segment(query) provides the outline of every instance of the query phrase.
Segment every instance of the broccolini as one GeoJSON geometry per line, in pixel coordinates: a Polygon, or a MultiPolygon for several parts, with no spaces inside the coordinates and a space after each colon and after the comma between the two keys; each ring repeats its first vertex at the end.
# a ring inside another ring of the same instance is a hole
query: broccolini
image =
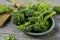
{"type": "Polygon", "coordinates": [[[14,36],[10,34],[6,36],[8,37],[5,38],[5,40],[16,40],[15,37],[16,36],[14,36]]]}
{"type": "Polygon", "coordinates": [[[7,4],[2,4],[0,7],[0,14],[5,13],[10,11],[9,6],[5,5],[7,4]]]}
{"type": "Polygon", "coordinates": [[[17,25],[23,24],[25,21],[24,13],[22,13],[18,10],[14,10],[14,12],[12,14],[12,22],[17,25]]]}
{"type": "Polygon", "coordinates": [[[58,13],[60,13],[60,6],[54,6],[53,10],[57,12],[58,13]]]}
{"type": "MultiPolygon", "coordinates": [[[[16,24],[18,22],[18,24],[19,26],[18,27],[18,29],[24,31],[24,32],[44,32],[48,30],[50,26],[48,25],[51,24],[48,19],[50,19],[52,16],[56,14],[56,12],[51,10],[51,7],[50,7],[48,2],[43,2],[43,3],[35,4],[32,7],[30,2],[28,2],[28,5],[26,6],[26,8],[23,8],[23,10],[21,11],[21,8],[19,14],[16,13],[16,15],[20,15],[20,17],[19,16],[16,16],[16,18],[15,19],[18,19],[16,20],[16,24]],[[20,24],[20,23],[25,22],[23,24],[20,24]],[[22,20],[22,22],[19,21],[22,20]],[[23,15],[21,16],[21,15],[23,15]]],[[[52,22],[51,20],[50,20],[52,22]]]]}

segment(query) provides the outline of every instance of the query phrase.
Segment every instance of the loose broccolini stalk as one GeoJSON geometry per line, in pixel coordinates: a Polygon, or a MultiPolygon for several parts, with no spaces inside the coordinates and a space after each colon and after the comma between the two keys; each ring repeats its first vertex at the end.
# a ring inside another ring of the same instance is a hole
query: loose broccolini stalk
{"type": "Polygon", "coordinates": [[[60,6],[54,6],[53,10],[57,12],[58,13],[60,13],[60,6]]]}
{"type": "Polygon", "coordinates": [[[10,34],[4,39],[7,40],[16,40],[14,36],[10,34]]]}
{"type": "Polygon", "coordinates": [[[5,4],[2,4],[0,7],[0,13],[5,13],[10,11],[9,7],[5,4]]]}

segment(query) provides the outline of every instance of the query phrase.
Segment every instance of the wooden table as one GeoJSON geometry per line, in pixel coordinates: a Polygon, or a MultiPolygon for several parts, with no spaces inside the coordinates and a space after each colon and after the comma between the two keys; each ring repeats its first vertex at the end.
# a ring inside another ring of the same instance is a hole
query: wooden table
{"type": "MultiPolygon", "coordinates": [[[[5,26],[2,28],[0,28],[0,40],[4,40],[4,39],[9,33],[14,35],[15,36],[17,40],[60,40],[60,14],[58,14],[53,17],[55,20],[55,28],[48,34],[43,36],[37,37],[35,37],[29,36],[22,32],[17,29],[17,26],[12,23],[11,20],[7,22],[5,26]]],[[[45,0],[48,2],[53,6],[56,5],[60,5],[60,0],[45,0]]],[[[38,3],[36,1],[32,0],[23,0],[24,4],[24,7],[28,1],[31,1],[33,3],[38,3]]],[[[0,0],[1,5],[2,3],[6,3],[6,4],[10,5],[12,4],[5,0],[0,0]]],[[[41,2],[43,0],[39,1],[41,2]]],[[[19,2],[20,2],[20,1],[19,0],[19,2]]]]}

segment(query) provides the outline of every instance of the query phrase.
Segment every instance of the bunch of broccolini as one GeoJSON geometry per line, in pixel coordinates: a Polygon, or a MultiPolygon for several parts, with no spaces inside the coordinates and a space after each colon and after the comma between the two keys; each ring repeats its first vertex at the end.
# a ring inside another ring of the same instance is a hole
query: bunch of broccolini
{"type": "Polygon", "coordinates": [[[48,2],[43,2],[43,3],[35,4],[32,7],[30,2],[28,2],[27,6],[25,8],[19,10],[19,12],[17,13],[15,12],[16,14],[12,15],[15,16],[15,17],[13,17],[13,21],[16,22],[15,24],[17,23],[18,24],[19,23],[20,25],[18,25],[18,29],[24,31],[24,32],[44,32],[48,30],[50,26],[49,25],[52,23],[50,22],[51,20],[49,21],[49,19],[51,19],[51,18],[54,14],[56,14],[56,12],[51,10],[51,7],[50,7],[48,2]],[[20,24],[22,19],[22,22],[24,22],[24,23],[20,24]],[[25,21],[23,21],[24,19],[25,21]],[[22,14],[23,14],[23,15],[22,14]],[[19,16],[18,15],[19,15],[19,16]],[[22,16],[21,16],[22,15],[22,16]],[[16,17],[16,18],[15,18],[16,17]],[[19,19],[19,20],[18,20],[19,19]]]}

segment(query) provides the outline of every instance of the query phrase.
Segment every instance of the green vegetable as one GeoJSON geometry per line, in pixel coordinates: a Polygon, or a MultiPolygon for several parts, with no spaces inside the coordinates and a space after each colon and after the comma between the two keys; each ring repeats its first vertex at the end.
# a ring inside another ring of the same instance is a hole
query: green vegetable
{"type": "Polygon", "coordinates": [[[32,10],[25,10],[25,16],[26,18],[31,17],[34,15],[34,11],[32,10]]]}
{"type": "MultiPolygon", "coordinates": [[[[38,8],[39,11],[46,7],[48,6],[48,3],[46,1],[45,3],[41,3],[38,8]]],[[[47,9],[48,8],[46,8],[46,9],[47,9]]]]}
{"type": "Polygon", "coordinates": [[[30,22],[32,24],[36,23],[38,19],[35,17],[29,17],[28,19],[30,22]]]}
{"type": "Polygon", "coordinates": [[[18,26],[18,29],[24,31],[30,31],[30,28],[27,27],[30,25],[30,22],[25,22],[25,24],[21,25],[18,26]]]}
{"type": "Polygon", "coordinates": [[[49,25],[52,25],[52,21],[48,19],[51,19],[52,16],[56,14],[56,12],[51,10],[51,8],[48,2],[38,3],[40,4],[34,4],[32,7],[30,2],[29,1],[28,4],[26,7],[27,8],[19,9],[21,10],[16,12],[15,10],[15,14],[11,17],[14,17],[12,18],[14,23],[19,25],[18,28],[18,29],[23,31],[26,32],[44,32],[48,30],[51,26],[49,25]],[[21,21],[20,22],[20,20],[21,20],[21,21]],[[50,21],[51,21],[51,22],[50,23],[50,21]]]}
{"type": "Polygon", "coordinates": [[[60,13],[60,6],[54,6],[53,10],[57,12],[58,13],[60,13]]]}
{"type": "Polygon", "coordinates": [[[32,10],[36,11],[38,10],[37,6],[38,8],[39,4],[36,4],[32,6],[31,9],[34,9],[32,10]]]}
{"type": "Polygon", "coordinates": [[[1,15],[3,13],[9,12],[10,11],[9,7],[5,4],[2,4],[0,7],[0,11],[1,15]]]}
{"type": "Polygon", "coordinates": [[[14,12],[12,14],[12,22],[17,25],[23,24],[25,21],[24,13],[22,13],[18,10],[14,10],[14,12]]]}
{"type": "Polygon", "coordinates": [[[36,22],[34,25],[34,31],[43,32],[47,31],[48,29],[49,24],[48,21],[43,21],[43,20],[39,22],[36,22]]]}
{"type": "Polygon", "coordinates": [[[56,12],[54,10],[53,12],[46,16],[45,16],[44,20],[46,20],[52,16],[56,14],[56,12]]]}
{"type": "Polygon", "coordinates": [[[8,37],[5,38],[5,40],[16,40],[14,36],[10,34],[6,36],[8,37]]]}

